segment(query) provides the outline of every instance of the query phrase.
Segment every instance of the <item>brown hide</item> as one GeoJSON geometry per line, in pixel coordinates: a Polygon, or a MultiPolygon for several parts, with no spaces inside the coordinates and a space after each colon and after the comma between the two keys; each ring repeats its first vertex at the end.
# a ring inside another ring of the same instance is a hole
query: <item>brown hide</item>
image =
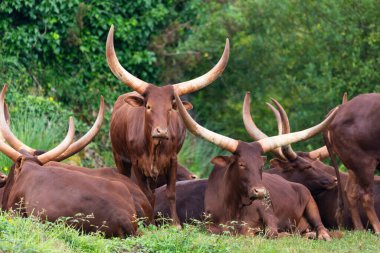
{"type": "MultiPolygon", "coordinates": [[[[147,219],[147,223],[151,223],[153,211],[151,206],[146,196],[134,182],[129,178],[119,173],[113,168],[103,168],[91,169],[78,166],[69,165],[64,163],[56,162],[53,161],[46,164],[43,166],[54,167],[60,167],[68,170],[81,172],[82,173],[91,176],[99,177],[105,179],[122,183],[126,187],[128,188],[129,192],[126,192],[127,196],[130,193],[133,199],[134,206],[137,213],[137,218],[147,219]]],[[[122,192],[119,193],[122,194],[122,192]]]]}
{"type": "MultiPolygon", "coordinates": [[[[181,224],[185,223],[189,223],[193,220],[197,220],[201,221],[204,217],[204,200],[205,192],[207,185],[207,179],[200,179],[196,180],[190,180],[178,182],[176,184],[176,206],[178,211],[178,215],[181,224]]],[[[162,218],[166,218],[166,219],[171,217],[170,206],[165,194],[166,186],[158,187],[155,192],[156,202],[154,210],[154,216],[156,220],[156,223],[161,224],[162,222],[162,218]]]]}
{"type": "Polygon", "coordinates": [[[122,174],[131,175],[131,164],[137,164],[138,169],[142,171],[143,176],[148,177],[155,178],[159,175],[165,174],[170,167],[172,158],[178,153],[183,143],[185,137],[186,129],[182,122],[173,102],[174,98],[174,91],[171,85],[159,87],[150,85],[143,97],[136,92],[133,92],[121,95],[115,103],[112,115],[110,133],[112,145],[117,167],[122,174]],[[168,130],[168,139],[162,138],[153,138],[152,135],[153,130],[158,127],[168,130]],[[139,103],[129,103],[125,101],[133,97],[136,101],[139,96],[139,103]],[[150,110],[146,109],[149,104],[150,110]]]}
{"type": "Polygon", "coordinates": [[[319,159],[312,159],[309,157],[307,152],[297,152],[297,157],[294,161],[288,160],[284,160],[277,158],[272,159],[270,162],[270,168],[267,172],[272,174],[276,174],[281,176],[290,181],[300,183],[304,185],[309,189],[313,196],[323,191],[331,189],[336,187],[337,182],[337,178],[333,175],[331,175],[324,170],[333,169],[333,168],[320,161],[319,159]]]}
{"type": "MultiPolygon", "coordinates": [[[[334,188],[332,189],[323,191],[313,196],[315,199],[319,209],[323,223],[326,227],[333,228],[337,228],[338,224],[335,215],[337,210],[338,188],[334,188]]],[[[375,207],[376,212],[379,217],[380,213],[380,177],[375,176],[374,185],[375,207]]],[[[343,212],[343,227],[349,229],[354,229],[350,213],[347,205],[345,205],[343,212]]],[[[370,226],[368,219],[362,207],[359,207],[359,211],[361,220],[365,227],[370,226]]],[[[340,177],[343,185],[347,184],[348,178],[348,174],[340,172],[340,177]]],[[[335,170],[327,166],[324,170],[331,175],[335,175],[335,170]]],[[[345,203],[348,201],[345,197],[345,203]]]]}
{"type": "Polygon", "coordinates": [[[17,161],[12,167],[4,190],[3,203],[3,210],[19,210],[21,214],[26,216],[35,215],[53,222],[62,217],[75,217],[66,221],[69,224],[77,228],[81,228],[86,232],[92,232],[99,231],[104,232],[107,237],[115,236],[124,237],[127,235],[132,235],[136,233],[137,225],[135,221],[136,211],[133,204],[133,199],[129,190],[125,185],[117,181],[114,181],[95,176],[90,176],[78,171],[70,170],[61,167],[47,166],[42,166],[32,157],[23,157],[17,161]],[[93,216],[93,218],[80,219],[87,216],[93,216]],[[77,214],[83,214],[79,217],[76,217],[77,214]],[[75,219],[80,222],[74,222],[75,219]]]}
{"type": "Polygon", "coordinates": [[[235,166],[231,162],[232,157],[219,157],[214,158],[213,162],[215,166],[209,178],[208,185],[205,195],[205,206],[206,214],[210,214],[213,225],[208,229],[212,232],[220,232],[224,229],[217,224],[227,224],[232,225],[231,221],[237,221],[238,224],[245,223],[248,225],[242,226],[235,226],[238,232],[244,234],[257,231],[267,226],[268,234],[274,236],[283,231],[298,232],[305,232],[309,225],[317,230],[320,239],[324,239],[329,240],[330,238],[320,219],[318,210],[314,201],[306,187],[300,184],[290,182],[276,175],[263,173],[263,183],[265,187],[269,191],[270,201],[266,200],[257,200],[246,202],[244,195],[239,189],[242,182],[239,180],[238,175],[240,168],[235,166]],[[251,232],[249,228],[254,228],[251,232]]]}
{"type": "Polygon", "coordinates": [[[373,190],[374,184],[374,171],[379,167],[380,155],[380,129],[379,125],[380,119],[380,94],[362,94],[343,104],[336,114],[336,116],[327,129],[328,143],[326,143],[330,151],[336,154],[347,168],[349,172],[348,180],[345,186],[345,193],[349,210],[350,210],[355,229],[363,229],[363,225],[360,219],[358,208],[360,201],[377,235],[380,234],[380,223],[374,208],[373,190]]]}
{"type": "MultiPolygon", "coordinates": [[[[175,206],[175,187],[177,164],[177,154],[180,150],[184,141],[186,129],[176,108],[174,100],[174,91],[173,86],[169,85],[161,87],[150,85],[142,96],[134,92],[128,93],[119,97],[114,106],[111,121],[110,134],[115,162],[119,172],[132,178],[147,196],[153,208],[154,206],[154,197],[153,192],[157,185],[159,177],[164,177],[165,181],[170,183],[168,185],[167,197],[173,202],[172,205],[175,206]],[[167,135],[157,137],[157,131],[167,135]]],[[[180,222],[174,213],[173,218],[175,223],[180,222]]]]}
{"type": "MultiPolygon", "coordinates": [[[[179,164],[178,163],[177,170],[176,179],[177,183],[179,181],[192,180],[197,179],[197,176],[186,168],[179,164]]],[[[162,175],[158,177],[156,183],[156,187],[158,188],[167,184],[167,180],[165,175],[162,175]]]]}

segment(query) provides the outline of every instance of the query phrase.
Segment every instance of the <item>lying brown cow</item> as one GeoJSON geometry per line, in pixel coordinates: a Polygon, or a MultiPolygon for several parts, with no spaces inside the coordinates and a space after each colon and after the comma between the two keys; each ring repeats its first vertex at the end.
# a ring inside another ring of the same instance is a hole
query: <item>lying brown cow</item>
{"type": "MultiPolygon", "coordinates": [[[[218,224],[225,224],[234,221],[247,222],[249,226],[255,227],[268,226],[271,234],[275,235],[279,230],[288,228],[291,224],[302,230],[308,227],[307,220],[318,231],[319,238],[330,239],[329,235],[320,220],[318,209],[308,190],[302,185],[290,183],[278,176],[272,175],[262,176],[262,168],[264,164],[261,154],[302,139],[307,139],[319,132],[334,118],[334,112],[319,125],[301,132],[265,138],[253,143],[247,143],[229,138],[215,133],[197,124],[186,111],[176,94],[176,100],[180,113],[185,124],[192,133],[205,139],[232,153],[232,157],[218,157],[212,161],[217,165],[210,176],[205,198],[205,211],[209,213],[214,224],[209,227],[212,232],[222,231],[218,224]],[[273,207],[266,205],[264,201],[253,201],[268,196],[266,187],[270,187],[269,195],[272,200],[273,207]],[[263,177],[267,177],[272,182],[264,186],[263,177]],[[292,204],[297,207],[297,202],[301,205],[296,209],[292,209],[292,204]],[[294,201],[288,206],[290,199],[294,201]],[[276,210],[284,212],[280,215],[276,210]],[[276,206],[281,206],[281,209],[276,209],[276,206]],[[267,214],[269,209],[272,214],[267,214]],[[299,198],[291,198],[296,195],[299,198]],[[276,197],[277,190],[280,191],[276,197]]],[[[245,228],[237,232],[244,233],[250,232],[245,228]]]]}
{"type": "MultiPolygon", "coordinates": [[[[197,180],[193,180],[181,181],[176,183],[176,205],[178,212],[178,216],[181,224],[186,223],[190,223],[194,220],[203,220],[204,208],[204,200],[205,192],[207,185],[207,179],[199,179],[197,180]]],[[[171,216],[170,205],[166,197],[165,192],[166,187],[163,186],[156,189],[155,194],[156,200],[156,204],[154,208],[154,217],[159,225],[162,223],[162,218],[169,219],[171,216]]]]}
{"type": "MultiPolygon", "coordinates": [[[[174,223],[179,223],[175,207],[175,188],[177,164],[177,154],[180,150],[185,138],[186,130],[177,111],[177,106],[174,100],[174,93],[185,95],[200,89],[212,83],[224,70],[227,64],[229,55],[229,44],[227,39],[224,52],[220,60],[209,72],[195,79],[180,83],[158,86],[146,82],[134,76],[124,69],[118,60],[115,52],[113,39],[114,28],[112,25],[107,38],[106,51],[107,61],[111,70],[115,76],[135,91],[120,95],[114,105],[110,128],[110,135],[115,162],[120,173],[132,177],[147,196],[154,207],[154,193],[158,176],[164,176],[167,180],[167,197],[171,205],[171,212],[174,223]]],[[[191,110],[192,105],[187,102],[186,107],[191,110]]]]}
{"type": "MultiPolygon", "coordinates": [[[[15,150],[2,141],[0,143],[0,150],[14,162],[5,185],[2,203],[2,210],[16,210],[21,214],[25,216],[35,215],[40,216],[42,220],[56,221],[59,217],[74,217],[66,222],[78,228],[82,228],[86,232],[92,232],[99,231],[104,232],[107,237],[132,235],[136,233],[137,225],[135,221],[137,216],[132,196],[127,187],[123,184],[117,181],[105,179],[97,176],[89,176],[81,172],[53,166],[41,166],[60,157],[68,148],[74,136],[74,124],[71,118],[67,136],[57,147],[41,155],[32,155],[23,149],[15,150]],[[76,216],[81,213],[81,217],[76,216]]],[[[10,131],[3,131],[5,125],[4,110],[0,109],[0,126],[2,134],[14,136],[10,131]]],[[[4,108],[5,85],[0,98],[0,106],[4,108]]]]}

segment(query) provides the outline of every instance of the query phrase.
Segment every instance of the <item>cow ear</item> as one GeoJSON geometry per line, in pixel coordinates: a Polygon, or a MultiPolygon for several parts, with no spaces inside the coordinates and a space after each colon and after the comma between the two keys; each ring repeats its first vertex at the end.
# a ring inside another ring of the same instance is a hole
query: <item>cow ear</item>
{"type": "Polygon", "coordinates": [[[222,167],[225,167],[229,165],[232,159],[232,157],[230,156],[218,156],[214,157],[211,161],[212,164],[222,167]]]}
{"type": "Polygon", "coordinates": [[[128,96],[124,98],[124,101],[130,105],[134,107],[139,107],[144,105],[144,99],[143,97],[135,96],[131,95],[133,96],[128,96]]]}
{"type": "MultiPolygon", "coordinates": [[[[193,106],[190,102],[186,101],[182,101],[182,103],[184,106],[186,110],[190,110],[194,107],[193,106]]],[[[178,108],[175,100],[173,100],[173,109],[177,110],[177,108],[178,108]]]]}
{"type": "Polygon", "coordinates": [[[267,160],[267,156],[261,156],[261,158],[264,164],[265,164],[267,160]]]}

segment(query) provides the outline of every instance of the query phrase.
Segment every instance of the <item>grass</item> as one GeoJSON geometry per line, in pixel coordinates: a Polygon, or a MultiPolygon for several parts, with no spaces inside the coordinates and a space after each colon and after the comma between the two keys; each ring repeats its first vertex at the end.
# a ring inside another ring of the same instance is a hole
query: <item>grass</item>
{"type": "Polygon", "coordinates": [[[54,223],[41,223],[35,218],[21,218],[3,212],[0,216],[0,250],[7,252],[308,252],[378,252],[380,247],[380,241],[378,237],[368,232],[356,232],[344,231],[344,237],[329,242],[310,240],[297,236],[272,240],[267,239],[261,236],[254,237],[219,235],[212,235],[203,230],[201,226],[186,225],[181,231],[169,225],[159,229],[155,225],[140,229],[141,236],[128,238],[123,240],[117,238],[111,239],[105,239],[99,234],[86,235],[65,225],[61,222],[54,223]]]}

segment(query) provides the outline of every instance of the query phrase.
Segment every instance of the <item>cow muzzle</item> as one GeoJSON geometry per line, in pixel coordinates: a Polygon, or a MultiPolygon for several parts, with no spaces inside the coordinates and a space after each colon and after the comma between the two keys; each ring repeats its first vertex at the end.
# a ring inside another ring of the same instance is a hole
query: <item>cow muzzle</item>
{"type": "Polygon", "coordinates": [[[152,138],[167,139],[169,139],[169,135],[168,130],[167,128],[162,128],[158,127],[154,129],[152,133],[152,138]]]}
{"type": "Polygon", "coordinates": [[[249,194],[249,198],[250,200],[261,199],[265,198],[268,194],[268,192],[265,187],[254,187],[250,189],[249,194]]]}

